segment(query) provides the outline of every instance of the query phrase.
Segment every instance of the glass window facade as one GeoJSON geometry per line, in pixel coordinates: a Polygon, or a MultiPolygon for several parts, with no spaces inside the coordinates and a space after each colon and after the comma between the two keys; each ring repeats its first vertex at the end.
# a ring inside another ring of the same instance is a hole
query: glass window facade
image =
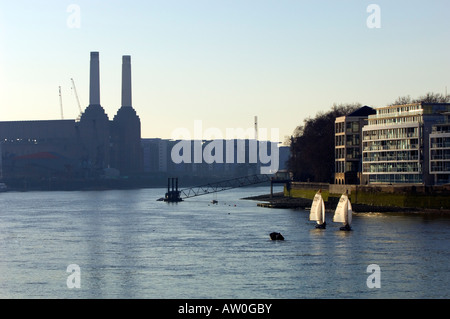
{"type": "Polygon", "coordinates": [[[442,123],[437,124],[433,126],[432,131],[430,135],[430,146],[429,159],[430,165],[429,170],[431,175],[433,175],[435,184],[450,184],[450,114],[446,114],[446,120],[442,123]]]}
{"type": "Polygon", "coordinates": [[[446,120],[444,114],[450,110],[450,104],[433,104],[418,103],[409,105],[391,106],[376,109],[376,114],[368,117],[368,125],[362,129],[362,171],[369,183],[393,184],[398,183],[428,183],[433,184],[446,182],[450,183],[450,126],[447,115],[446,120]]]}
{"type": "Polygon", "coordinates": [[[377,114],[368,117],[368,124],[363,130],[363,143],[362,166],[363,174],[368,175],[368,183],[385,183],[389,184],[398,183],[422,183],[422,165],[423,159],[421,155],[421,150],[423,147],[423,110],[420,104],[412,104],[414,105],[393,106],[377,109],[377,114]]]}
{"type": "Polygon", "coordinates": [[[362,145],[361,130],[367,120],[367,115],[365,116],[345,116],[336,119],[335,124],[335,184],[360,184],[362,154],[361,149],[362,145]]]}

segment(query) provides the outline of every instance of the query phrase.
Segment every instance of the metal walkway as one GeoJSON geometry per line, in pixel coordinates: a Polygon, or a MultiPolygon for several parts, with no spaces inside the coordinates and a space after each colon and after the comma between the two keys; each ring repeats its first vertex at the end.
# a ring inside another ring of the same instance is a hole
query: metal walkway
{"type": "Polygon", "coordinates": [[[268,175],[252,175],[250,176],[241,177],[223,181],[214,183],[210,183],[200,186],[193,187],[180,190],[180,198],[184,199],[204,195],[218,192],[240,187],[250,186],[251,185],[258,184],[271,181],[271,177],[268,175]]]}

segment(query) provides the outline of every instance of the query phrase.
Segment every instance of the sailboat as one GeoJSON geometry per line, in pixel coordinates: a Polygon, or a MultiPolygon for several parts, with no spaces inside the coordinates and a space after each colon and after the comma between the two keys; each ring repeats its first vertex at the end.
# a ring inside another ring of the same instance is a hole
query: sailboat
{"type": "Polygon", "coordinates": [[[316,228],[320,229],[324,229],[326,228],[325,215],[325,208],[324,201],[321,194],[321,190],[319,190],[315,195],[311,206],[309,219],[317,222],[316,228]]]}
{"type": "Polygon", "coordinates": [[[348,197],[348,190],[346,193],[342,195],[337,206],[333,219],[333,222],[342,223],[345,225],[339,229],[342,231],[351,231],[352,213],[352,208],[351,203],[348,197]]]}

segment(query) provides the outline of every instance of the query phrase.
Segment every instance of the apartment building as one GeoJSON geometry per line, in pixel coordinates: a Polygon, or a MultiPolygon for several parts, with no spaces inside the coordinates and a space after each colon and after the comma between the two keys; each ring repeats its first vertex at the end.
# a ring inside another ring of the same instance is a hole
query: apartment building
{"type": "Polygon", "coordinates": [[[429,171],[433,178],[433,182],[435,185],[446,184],[450,184],[450,111],[443,114],[444,118],[443,122],[433,125],[429,140],[430,138],[429,157],[429,171]]]}
{"type": "Polygon", "coordinates": [[[335,184],[361,184],[365,182],[362,179],[362,128],[367,124],[368,116],[375,113],[374,109],[368,106],[364,106],[348,115],[336,118],[335,123],[335,184]]]}
{"type": "Polygon", "coordinates": [[[441,141],[447,141],[445,126],[439,125],[445,121],[445,112],[450,112],[450,104],[438,103],[421,103],[388,106],[376,109],[376,114],[369,115],[367,124],[362,129],[362,173],[366,184],[419,184],[432,185],[439,180],[444,180],[446,175],[444,167],[446,160],[438,158],[445,156],[447,145],[441,141]]]}

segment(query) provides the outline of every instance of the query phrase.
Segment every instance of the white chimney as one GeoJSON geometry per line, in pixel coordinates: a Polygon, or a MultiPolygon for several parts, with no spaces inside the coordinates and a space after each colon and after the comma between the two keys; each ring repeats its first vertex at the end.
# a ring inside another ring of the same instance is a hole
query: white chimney
{"type": "Polygon", "coordinates": [[[131,78],[131,57],[128,55],[122,57],[122,105],[120,106],[127,106],[131,107],[132,105],[132,99],[131,78]]]}
{"type": "Polygon", "coordinates": [[[90,96],[89,105],[100,105],[100,86],[99,63],[99,52],[91,52],[90,67],[90,96]]]}

